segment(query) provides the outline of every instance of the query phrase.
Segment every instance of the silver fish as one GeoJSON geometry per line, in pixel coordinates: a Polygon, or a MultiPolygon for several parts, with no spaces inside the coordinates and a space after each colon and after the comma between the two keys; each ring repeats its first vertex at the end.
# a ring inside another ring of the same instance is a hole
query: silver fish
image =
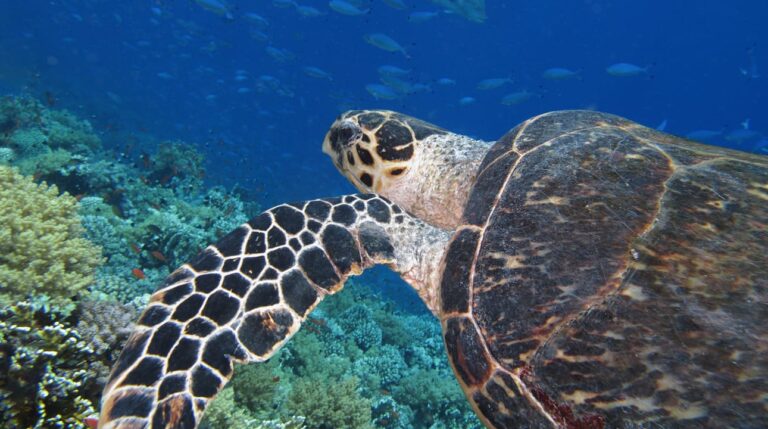
{"type": "Polygon", "coordinates": [[[355,5],[348,2],[344,0],[331,0],[328,5],[333,10],[341,14],[351,16],[357,16],[367,14],[369,11],[369,9],[361,9],[355,5]]]}
{"type": "Polygon", "coordinates": [[[381,65],[377,70],[380,75],[390,76],[403,77],[409,74],[412,71],[410,70],[403,69],[396,66],[388,65],[381,65]]]}
{"type": "Polygon", "coordinates": [[[440,12],[428,11],[424,11],[420,12],[413,12],[408,15],[409,22],[414,23],[422,23],[430,20],[438,16],[440,12]]]}
{"type": "Polygon", "coordinates": [[[476,87],[479,90],[488,90],[498,88],[508,83],[512,83],[512,79],[508,78],[488,78],[490,79],[485,79],[479,82],[476,87]]]}
{"type": "Polygon", "coordinates": [[[554,67],[545,70],[542,75],[543,78],[551,80],[565,80],[572,79],[580,77],[580,72],[571,70],[567,68],[558,67],[554,67]]]}
{"type": "Polygon", "coordinates": [[[330,74],[323,70],[317,67],[311,66],[306,66],[301,70],[308,76],[315,78],[321,79],[325,79],[330,81],[334,81],[330,74]]]}
{"type": "Polygon", "coordinates": [[[508,105],[508,106],[522,103],[532,98],[535,94],[526,90],[522,90],[505,95],[501,100],[501,104],[508,105]]]}
{"type": "Polygon", "coordinates": [[[269,23],[267,19],[253,12],[250,12],[243,15],[246,21],[256,26],[259,30],[263,30],[269,27],[269,23]]]}
{"type": "Polygon", "coordinates": [[[194,0],[198,5],[207,10],[223,17],[229,20],[234,19],[228,4],[222,1],[218,0],[194,0]]]}
{"type": "Polygon", "coordinates": [[[606,68],[606,72],[611,75],[619,77],[631,77],[640,75],[648,73],[649,67],[640,67],[636,65],[629,63],[616,63],[606,68]]]}
{"type": "Polygon", "coordinates": [[[385,34],[381,33],[372,33],[364,35],[364,40],[368,43],[376,47],[389,52],[400,52],[408,58],[409,56],[405,49],[396,41],[389,36],[385,34]]]}
{"type": "Polygon", "coordinates": [[[396,91],[389,87],[385,85],[379,84],[368,84],[365,88],[372,96],[378,100],[380,99],[389,100],[397,99],[400,95],[396,91]]]}

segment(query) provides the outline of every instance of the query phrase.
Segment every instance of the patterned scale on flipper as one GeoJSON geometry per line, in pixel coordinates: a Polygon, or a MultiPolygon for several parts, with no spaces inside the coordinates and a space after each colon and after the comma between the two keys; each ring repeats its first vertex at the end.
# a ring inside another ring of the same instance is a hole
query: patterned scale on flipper
{"type": "Polygon", "coordinates": [[[338,198],[318,200],[275,207],[236,229],[170,275],[153,295],[117,362],[104,392],[99,428],[194,428],[199,422],[206,405],[232,376],[234,362],[256,362],[266,360],[296,332],[307,315],[325,296],[340,291],[347,276],[360,273],[364,268],[375,263],[392,263],[393,247],[384,229],[420,224],[387,200],[373,195],[351,195],[338,198]]]}

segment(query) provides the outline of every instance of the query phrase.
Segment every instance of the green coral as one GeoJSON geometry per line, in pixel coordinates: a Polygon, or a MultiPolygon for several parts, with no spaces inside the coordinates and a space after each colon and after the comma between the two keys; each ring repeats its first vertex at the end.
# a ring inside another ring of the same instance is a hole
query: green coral
{"type": "Polygon", "coordinates": [[[101,262],[100,249],[82,237],[83,229],[78,218],[76,200],[67,194],[59,195],[56,187],[43,184],[35,184],[30,178],[21,175],[11,168],[0,166],[0,303],[6,304],[28,298],[41,299],[55,306],[66,307],[71,306],[71,300],[92,283],[95,269],[101,262]]]}
{"type": "Polygon", "coordinates": [[[296,416],[285,418],[263,421],[256,417],[237,403],[235,396],[235,389],[231,387],[227,387],[218,394],[205,412],[203,420],[200,425],[200,429],[305,429],[305,418],[296,416]]]}
{"type": "Polygon", "coordinates": [[[358,380],[355,376],[342,379],[331,379],[315,376],[302,378],[295,382],[289,395],[287,405],[288,409],[295,413],[306,417],[308,428],[325,429],[349,429],[371,428],[371,402],[358,393],[358,380]]]}
{"type": "Polygon", "coordinates": [[[49,151],[45,151],[39,154],[22,159],[16,165],[23,174],[30,175],[44,176],[61,171],[75,160],[73,156],[69,151],[62,149],[54,149],[49,151]]]}
{"type": "Polygon", "coordinates": [[[5,97],[0,100],[0,146],[7,146],[13,148],[23,157],[40,154],[51,149],[65,149],[69,152],[83,154],[88,153],[100,147],[101,142],[88,121],[81,120],[67,111],[48,109],[38,101],[31,98],[21,97],[5,97]]]}
{"type": "Polygon", "coordinates": [[[0,311],[0,392],[0,426],[26,428],[84,428],[84,418],[95,414],[93,394],[98,388],[96,377],[90,366],[96,360],[88,343],[67,322],[61,314],[30,303],[21,303],[0,311]]]}
{"type": "Polygon", "coordinates": [[[230,383],[233,393],[233,398],[238,405],[248,410],[252,415],[259,416],[268,416],[273,409],[278,399],[277,397],[279,382],[282,379],[281,374],[277,361],[272,360],[265,363],[238,366],[235,370],[235,375],[230,383]]]}

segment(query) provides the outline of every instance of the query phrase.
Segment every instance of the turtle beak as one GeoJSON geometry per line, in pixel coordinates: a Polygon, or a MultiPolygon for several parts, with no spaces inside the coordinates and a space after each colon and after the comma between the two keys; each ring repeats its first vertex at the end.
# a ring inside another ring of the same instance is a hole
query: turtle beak
{"type": "Polygon", "coordinates": [[[362,135],[362,130],[355,122],[349,119],[339,119],[334,122],[326,136],[323,143],[323,152],[329,155],[334,161],[338,168],[342,167],[343,155],[345,151],[352,147],[356,141],[360,139],[362,135]]]}

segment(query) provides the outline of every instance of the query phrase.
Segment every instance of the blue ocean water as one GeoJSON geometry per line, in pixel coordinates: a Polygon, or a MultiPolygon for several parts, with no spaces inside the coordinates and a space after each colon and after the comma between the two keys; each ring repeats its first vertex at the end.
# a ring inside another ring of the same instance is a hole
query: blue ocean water
{"type": "MultiPolygon", "coordinates": [[[[586,108],[617,114],[664,131],[750,152],[768,153],[768,28],[768,2],[740,0],[729,4],[713,0],[674,2],[655,0],[628,2],[594,0],[486,1],[483,22],[472,21],[459,12],[426,0],[350,0],[344,3],[363,12],[352,15],[341,13],[326,1],[170,0],[111,1],[87,0],[0,0],[0,95],[29,95],[56,109],[66,109],[89,121],[104,142],[122,161],[140,163],[160,140],[178,140],[194,145],[204,158],[207,184],[241,189],[266,208],[278,203],[355,192],[319,148],[332,119],[346,109],[394,109],[461,133],[491,141],[530,116],[552,110],[586,108]],[[370,35],[385,35],[400,45],[391,52],[370,42],[370,35]],[[401,77],[381,76],[382,65],[402,69],[401,77]],[[391,6],[402,2],[404,10],[391,6]]],[[[424,311],[416,296],[402,287],[395,275],[382,269],[372,274],[386,295],[414,311],[424,311]]]]}
{"type": "Polygon", "coordinates": [[[382,1],[358,1],[367,13],[353,17],[333,11],[326,1],[302,0],[299,4],[316,8],[318,16],[303,16],[296,7],[278,7],[268,1],[227,0],[227,17],[203,7],[207,1],[153,0],[131,2],[7,0],[0,3],[0,89],[9,93],[22,91],[52,98],[57,105],[82,113],[115,145],[124,144],[133,132],[196,143],[207,157],[209,181],[226,184],[238,183],[258,191],[267,204],[351,191],[318,148],[334,116],[349,108],[387,108],[401,111],[457,131],[492,141],[523,119],[552,109],[591,108],[622,115],[653,127],[666,121],[666,131],[683,135],[701,129],[723,132],[713,142],[752,151],[764,135],[758,134],[747,141],[728,141],[724,137],[748,119],[750,130],[768,130],[766,111],[768,41],[768,3],[744,0],[728,6],[718,1],[681,2],[651,1],[636,2],[551,0],[511,2],[487,1],[485,22],[475,23],[426,0],[404,1],[407,10],[396,10],[382,1]],[[377,99],[366,91],[366,84],[379,83],[378,66],[393,65],[411,71],[402,79],[411,85],[422,84],[417,91],[391,100],[377,99]],[[388,52],[366,43],[363,35],[382,32],[397,41],[409,53],[388,52]],[[648,71],[632,77],[615,77],[605,72],[614,63],[632,63],[648,71]],[[559,66],[578,72],[577,77],[560,81],[541,77],[544,70],[559,66]],[[509,77],[513,81],[484,92],[475,88],[482,79],[509,77]],[[527,100],[511,106],[500,104],[504,94],[528,90],[527,100]],[[307,76],[304,67],[316,67],[328,73],[329,79],[307,76]],[[409,18],[412,12],[435,12],[425,21],[409,18]],[[286,51],[283,59],[269,53],[271,49],[286,51]],[[466,96],[475,100],[464,105],[460,100],[466,96]]]}

